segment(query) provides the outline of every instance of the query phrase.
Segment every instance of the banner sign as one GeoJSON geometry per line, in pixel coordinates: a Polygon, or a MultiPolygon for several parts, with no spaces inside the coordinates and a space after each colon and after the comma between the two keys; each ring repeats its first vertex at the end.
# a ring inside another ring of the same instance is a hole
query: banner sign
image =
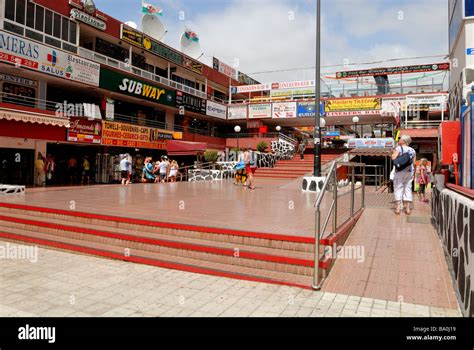
{"type": "Polygon", "coordinates": [[[103,122],[102,141],[102,145],[108,145],[122,147],[154,149],[166,149],[166,140],[172,140],[174,132],[170,131],[135,125],[105,121],[103,122]]]}
{"type": "Polygon", "coordinates": [[[214,69],[229,77],[233,78],[231,79],[236,79],[237,75],[237,70],[230,66],[224,63],[217,59],[218,58],[213,57],[213,69],[214,69]]]}
{"type": "Polygon", "coordinates": [[[381,114],[385,116],[400,116],[400,114],[405,108],[406,98],[404,97],[396,97],[392,98],[383,98],[382,101],[381,114]]]}
{"type": "Polygon", "coordinates": [[[82,118],[70,117],[70,127],[67,131],[67,141],[74,142],[92,144],[101,144],[101,138],[102,126],[101,121],[86,119],[88,118],[82,118]]]}
{"type": "Polygon", "coordinates": [[[16,65],[50,75],[91,85],[95,86],[99,86],[100,70],[100,64],[82,58],[26,39],[6,32],[0,31],[0,61],[16,64],[16,65]]]}
{"type": "Polygon", "coordinates": [[[280,90],[273,90],[270,92],[270,96],[273,97],[286,97],[307,96],[314,96],[315,92],[315,91],[314,87],[313,89],[309,88],[311,89],[300,89],[280,90]]]}
{"type": "Polygon", "coordinates": [[[348,99],[326,100],[325,103],[325,112],[335,112],[354,111],[381,110],[381,98],[358,98],[356,99],[348,99]]]}
{"type": "Polygon", "coordinates": [[[20,85],[27,86],[34,88],[38,88],[38,83],[37,81],[24,78],[10,75],[6,74],[1,74],[0,72],[0,82],[8,83],[12,83],[20,85]]]}
{"type": "Polygon", "coordinates": [[[281,102],[277,103],[273,103],[272,106],[272,118],[296,118],[297,116],[297,106],[296,102],[281,102]]]}
{"type": "Polygon", "coordinates": [[[409,105],[425,104],[430,105],[428,104],[439,105],[446,104],[447,102],[447,94],[438,95],[428,95],[422,94],[424,95],[411,95],[406,97],[406,103],[409,105]]]}
{"type": "Polygon", "coordinates": [[[196,73],[201,74],[202,74],[203,70],[203,65],[200,63],[184,56],[183,57],[183,66],[188,69],[196,73]]]}
{"type": "Polygon", "coordinates": [[[420,73],[425,72],[429,72],[446,71],[450,70],[450,63],[439,63],[437,64],[432,64],[420,65],[408,66],[385,68],[380,68],[361,70],[349,71],[337,72],[336,77],[337,79],[350,78],[362,77],[371,76],[378,76],[398,74],[420,73]]]}
{"type": "Polygon", "coordinates": [[[180,53],[168,47],[156,40],[149,37],[143,35],[143,44],[138,46],[142,47],[146,50],[168,60],[174,63],[179,65],[183,65],[183,55],[180,53]]]}
{"type": "Polygon", "coordinates": [[[121,36],[120,36],[122,40],[140,47],[144,46],[143,45],[143,34],[133,29],[122,24],[121,27],[121,36]]]}
{"type": "Polygon", "coordinates": [[[270,103],[266,104],[252,104],[248,105],[248,111],[249,119],[257,119],[272,118],[272,105],[273,104],[270,103]]]}
{"type": "Polygon", "coordinates": [[[185,93],[180,91],[176,91],[176,107],[184,107],[186,111],[187,110],[203,114],[206,114],[206,100],[185,93]]]}
{"type": "Polygon", "coordinates": [[[222,119],[226,119],[227,113],[227,107],[223,105],[207,100],[206,113],[209,117],[210,116],[216,117],[222,119]]]}
{"type": "MultiPolygon", "coordinates": [[[[300,118],[308,117],[312,117],[314,118],[316,114],[315,111],[315,105],[314,101],[312,102],[298,102],[297,107],[297,117],[300,118]]],[[[320,103],[320,115],[324,117],[324,103],[320,103]]]]}
{"type": "Polygon", "coordinates": [[[247,105],[242,105],[238,106],[229,106],[227,109],[227,119],[230,120],[242,120],[247,119],[247,105]]]}
{"type": "Polygon", "coordinates": [[[361,139],[350,139],[348,142],[348,147],[351,148],[394,148],[395,146],[395,140],[392,138],[363,138],[361,139]]]}
{"type": "Polygon", "coordinates": [[[271,82],[266,84],[249,85],[234,87],[232,87],[231,91],[233,94],[240,93],[245,93],[256,92],[267,91],[271,90],[271,82]]]}
{"type": "Polygon", "coordinates": [[[103,21],[83,12],[76,9],[72,9],[70,13],[71,19],[74,19],[82,22],[100,30],[105,31],[106,29],[106,23],[103,21]]]}
{"type": "Polygon", "coordinates": [[[238,74],[238,81],[245,84],[250,85],[256,85],[260,84],[259,82],[253,79],[247,75],[239,71],[238,74]]]}
{"type": "Polygon", "coordinates": [[[287,89],[305,88],[310,87],[315,87],[315,80],[308,80],[306,81],[299,81],[289,82],[273,83],[272,86],[272,90],[287,89]]]}
{"type": "Polygon", "coordinates": [[[176,92],[130,77],[105,68],[100,71],[100,87],[111,91],[120,93],[134,97],[155,102],[172,107],[176,107],[176,92]]]}

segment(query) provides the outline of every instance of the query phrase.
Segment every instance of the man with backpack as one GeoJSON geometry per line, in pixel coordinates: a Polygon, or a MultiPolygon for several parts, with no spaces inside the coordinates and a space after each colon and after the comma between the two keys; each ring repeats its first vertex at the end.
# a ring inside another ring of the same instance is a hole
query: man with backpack
{"type": "Polygon", "coordinates": [[[395,170],[393,178],[394,186],[394,194],[397,207],[396,208],[395,212],[398,216],[404,208],[407,215],[411,215],[411,205],[413,201],[412,185],[414,178],[414,174],[416,158],[416,153],[414,149],[408,146],[411,144],[411,138],[407,135],[401,136],[397,146],[392,154],[392,158],[395,170]]]}

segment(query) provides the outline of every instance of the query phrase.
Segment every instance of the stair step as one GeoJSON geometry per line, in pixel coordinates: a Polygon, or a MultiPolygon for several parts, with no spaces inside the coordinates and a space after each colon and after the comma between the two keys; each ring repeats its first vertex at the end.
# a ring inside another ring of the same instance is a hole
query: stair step
{"type": "Polygon", "coordinates": [[[123,247],[112,246],[98,242],[83,241],[73,238],[53,236],[42,233],[33,233],[27,230],[12,228],[1,228],[0,230],[0,237],[3,239],[33,243],[43,246],[53,247],[58,249],[72,251],[115,259],[151,265],[180,270],[198,273],[208,274],[226,277],[264,282],[278,284],[283,284],[296,286],[307,288],[311,285],[312,277],[276,271],[219,263],[186,257],[169,255],[155,252],[150,252],[138,249],[131,250],[129,254],[125,254],[123,247]]]}

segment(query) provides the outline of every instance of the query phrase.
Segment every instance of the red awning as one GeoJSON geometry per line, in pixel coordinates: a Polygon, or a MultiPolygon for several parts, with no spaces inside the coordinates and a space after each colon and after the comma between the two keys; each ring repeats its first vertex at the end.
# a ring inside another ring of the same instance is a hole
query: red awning
{"type": "Polygon", "coordinates": [[[199,153],[203,153],[207,148],[207,143],[203,142],[195,142],[183,141],[171,140],[167,142],[167,149],[168,155],[173,156],[186,156],[190,155],[194,156],[199,153]]]}

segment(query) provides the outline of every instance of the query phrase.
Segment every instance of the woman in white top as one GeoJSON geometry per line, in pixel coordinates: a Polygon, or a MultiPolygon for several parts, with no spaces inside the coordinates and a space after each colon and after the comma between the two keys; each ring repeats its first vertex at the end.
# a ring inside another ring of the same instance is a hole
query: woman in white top
{"type": "Polygon", "coordinates": [[[175,160],[173,160],[170,167],[169,177],[171,182],[176,182],[176,179],[179,166],[175,160]]]}
{"type": "Polygon", "coordinates": [[[407,134],[400,137],[399,142],[392,155],[392,161],[398,158],[401,153],[409,153],[412,159],[412,164],[404,169],[395,173],[393,183],[394,181],[394,194],[397,205],[395,212],[398,216],[405,206],[406,215],[411,215],[411,204],[413,201],[412,185],[414,178],[414,174],[416,158],[416,153],[414,149],[408,146],[411,144],[411,139],[407,134]]]}

